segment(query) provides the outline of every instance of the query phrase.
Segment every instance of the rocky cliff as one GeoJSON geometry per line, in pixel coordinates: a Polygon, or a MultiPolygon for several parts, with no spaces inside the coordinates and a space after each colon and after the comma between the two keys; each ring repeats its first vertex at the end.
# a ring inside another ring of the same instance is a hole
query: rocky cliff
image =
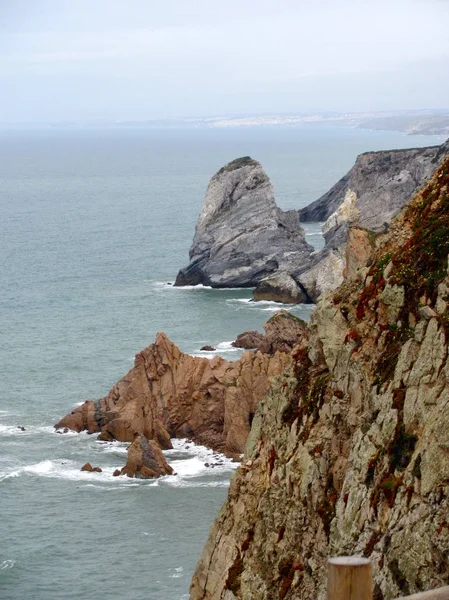
{"type": "Polygon", "coordinates": [[[194,239],[189,253],[190,261],[188,266],[180,270],[175,282],[176,286],[203,284],[215,287],[254,287],[260,279],[280,269],[289,269],[295,264],[302,263],[313,250],[306,242],[296,211],[283,212],[276,206],[273,188],[267,175],[260,164],[248,156],[230,162],[213,176],[208,186],[203,207],[196,226],[194,239]]]}
{"type": "Polygon", "coordinates": [[[164,334],[158,333],[155,342],[140,352],[135,359],[135,366],[112,388],[107,396],[96,401],[89,400],[64,417],[55,427],[59,430],[66,428],[76,431],[86,430],[91,433],[98,433],[101,440],[133,441],[138,434],[156,442],[163,450],[171,447],[170,438],[188,437],[196,442],[226,453],[238,455],[243,451],[257,405],[267,392],[271,379],[282,372],[291,360],[289,352],[303,334],[305,323],[283,311],[271,318],[265,326],[266,336],[259,335],[258,343],[260,351],[244,353],[238,361],[230,362],[218,356],[211,360],[182,353],[164,334]]]}
{"type": "MultiPolygon", "coordinates": [[[[394,217],[415,192],[434,171],[442,155],[441,146],[387,151],[367,152],[358,156],[354,165],[347,174],[343,177],[327,192],[317,200],[299,211],[301,222],[317,221],[325,222],[341,207],[340,211],[327,225],[328,231],[346,219],[353,219],[355,215],[350,212],[354,203],[360,217],[360,224],[368,229],[379,230],[394,217]]],[[[449,140],[446,144],[446,152],[449,152],[449,140]]]]}
{"type": "MultiPolygon", "coordinates": [[[[392,220],[425,182],[449,152],[449,140],[441,146],[365,153],[359,156],[351,170],[322,197],[300,211],[301,221],[325,221],[323,228],[326,244],[322,250],[304,259],[286,273],[277,273],[262,280],[255,289],[254,298],[293,302],[316,301],[322,293],[334,288],[342,283],[347,265],[346,260],[349,229],[354,226],[369,233],[369,239],[374,240],[377,233],[387,231],[392,220]],[[284,285],[279,285],[280,279],[284,285]]],[[[363,245],[359,251],[365,253],[363,245]]],[[[352,238],[353,249],[356,240],[352,238]]]]}
{"type": "Polygon", "coordinates": [[[373,560],[375,586],[375,599],[387,599],[447,584],[449,573],[449,369],[448,346],[449,318],[449,159],[445,160],[430,182],[394,221],[388,234],[378,236],[374,242],[370,267],[356,269],[353,278],[320,300],[309,327],[292,353],[292,362],[288,370],[273,380],[272,387],[255,414],[242,465],[231,482],[227,501],[218,516],[197,567],[191,586],[191,600],[275,599],[325,599],[326,563],[328,555],[361,554],[373,560]]]}

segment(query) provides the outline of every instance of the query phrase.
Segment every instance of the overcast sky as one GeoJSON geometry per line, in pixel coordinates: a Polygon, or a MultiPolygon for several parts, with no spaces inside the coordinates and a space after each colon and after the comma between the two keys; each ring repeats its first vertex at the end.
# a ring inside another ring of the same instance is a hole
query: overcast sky
{"type": "Polygon", "coordinates": [[[0,122],[54,122],[63,120],[124,119],[145,119],[193,116],[329,111],[353,111],[449,107],[449,0],[213,0],[0,0],[0,122]]]}

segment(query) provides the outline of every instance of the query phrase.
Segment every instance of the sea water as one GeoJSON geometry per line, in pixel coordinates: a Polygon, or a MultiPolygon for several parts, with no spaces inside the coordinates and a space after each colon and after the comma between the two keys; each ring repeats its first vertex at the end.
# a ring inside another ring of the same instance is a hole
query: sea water
{"type": "MultiPolygon", "coordinates": [[[[230,361],[240,356],[230,343],[242,330],[260,329],[279,304],[250,302],[251,290],[213,290],[201,287],[175,288],[172,284],[179,268],[188,263],[188,251],[209,178],[225,163],[244,154],[260,160],[273,182],[279,207],[296,210],[319,197],[351,167],[358,152],[442,143],[442,137],[408,137],[400,133],[366,131],[340,127],[305,126],[296,128],[214,129],[56,129],[0,132],[0,464],[0,597],[4,600],[118,599],[143,600],[179,600],[187,597],[190,579],[215,515],[223,502],[235,464],[209,450],[179,440],[165,456],[178,474],[151,482],[112,477],[113,470],[126,462],[126,444],[100,442],[85,433],[58,435],[51,426],[81,401],[106,395],[111,386],[133,366],[134,355],[153,341],[157,331],[164,331],[185,352],[207,356],[199,350],[206,343],[230,361]],[[82,473],[79,468],[87,461],[104,469],[102,473],[82,473]]],[[[306,224],[307,240],[318,248],[322,243],[319,224],[306,224]]],[[[307,319],[311,306],[298,306],[288,309],[307,319]]]]}

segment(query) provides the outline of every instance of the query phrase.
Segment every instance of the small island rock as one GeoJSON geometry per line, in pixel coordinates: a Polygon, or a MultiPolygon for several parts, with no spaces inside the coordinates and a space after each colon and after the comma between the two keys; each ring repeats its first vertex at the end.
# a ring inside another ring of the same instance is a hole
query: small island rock
{"type": "Polygon", "coordinates": [[[150,478],[159,477],[163,475],[169,475],[173,474],[173,470],[167,462],[160,448],[154,440],[148,440],[144,435],[137,435],[128,450],[128,457],[126,465],[122,470],[121,474],[125,474],[129,477],[144,478],[150,478]]]}
{"type": "Polygon", "coordinates": [[[212,178],[208,186],[203,207],[196,226],[194,239],[189,253],[190,261],[188,266],[180,270],[175,282],[176,286],[203,284],[214,287],[253,287],[263,278],[281,268],[286,268],[303,262],[314,249],[305,241],[304,232],[300,225],[298,211],[284,212],[276,206],[272,184],[260,163],[249,157],[243,157],[232,161],[217,172],[212,178]]]}

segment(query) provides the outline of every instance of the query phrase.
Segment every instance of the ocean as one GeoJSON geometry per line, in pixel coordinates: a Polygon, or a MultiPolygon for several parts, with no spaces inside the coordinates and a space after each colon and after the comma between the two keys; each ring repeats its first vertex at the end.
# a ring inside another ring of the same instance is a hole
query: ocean
{"type": "MultiPolygon", "coordinates": [[[[0,131],[0,372],[3,389],[0,399],[0,599],[9,600],[97,599],[105,594],[111,600],[179,600],[188,598],[189,581],[215,515],[224,500],[235,463],[179,439],[165,456],[178,474],[151,482],[112,477],[113,469],[125,464],[126,444],[105,444],[86,434],[57,435],[52,425],[81,401],[102,396],[132,367],[135,354],[153,341],[157,331],[164,331],[184,351],[198,355],[203,344],[212,344],[223,357],[234,360],[240,353],[229,345],[239,332],[259,328],[279,306],[273,303],[250,303],[251,290],[213,290],[201,287],[176,289],[172,285],[178,269],[188,263],[188,252],[209,179],[227,161],[246,154],[260,161],[273,181],[278,206],[296,210],[319,197],[351,167],[357,154],[362,151],[438,144],[442,137],[411,137],[398,133],[323,126],[304,126],[293,128],[167,129],[54,129],[0,131]],[[87,461],[104,469],[102,473],[81,473],[80,467],[87,461]],[[204,465],[212,461],[221,463],[213,469],[204,465]]],[[[318,248],[322,243],[319,224],[306,224],[307,240],[318,248]]],[[[308,319],[312,306],[288,307],[296,314],[308,319]]]]}

